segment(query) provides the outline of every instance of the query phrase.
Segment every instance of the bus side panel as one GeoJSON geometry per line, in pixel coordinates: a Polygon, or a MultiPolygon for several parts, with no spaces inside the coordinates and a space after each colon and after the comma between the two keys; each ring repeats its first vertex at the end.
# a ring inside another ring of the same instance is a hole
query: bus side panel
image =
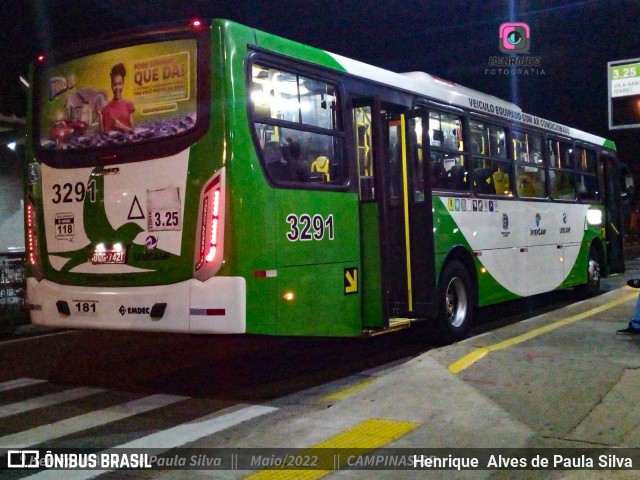
{"type": "Polygon", "coordinates": [[[344,278],[345,272],[353,268],[353,262],[287,267],[278,269],[278,335],[341,336],[357,336],[363,332],[360,318],[360,296],[355,292],[351,294],[345,292],[344,278]],[[290,299],[285,299],[285,295],[291,295],[290,299]]]}
{"type": "MultiPolygon", "coordinates": [[[[455,212],[456,205],[460,205],[459,210],[464,206],[466,210],[468,204],[471,210],[473,201],[469,198],[434,197],[433,202],[435,241],[434,245],[436,254],[436,278],[438,278],[451,251],[459,246],[472,256],[472,248],[462,232],[462,228],[456,223],[449,209],[449,204],[455,212]]],[[[476,277],[478,281],[478,291],[479,307],[503,301],[512,300],[520,297],[502,286],[483,265],[482,257],[474,257],[474,262],[476,269],[476,277]]]]}
{"type": "Polygon", "coordinates": [[[276,216],[278,279],[278,335],[302,334],[330,336],[337,335],[356,335],[362,332],[359,278],[360,264],[358,200],[356,194],[336,192],[278,189],[276,193],[276,216]]]}
{"type": "Polygon", "coordinates": [[[380,250],[379,204],[374,202],[362,202],[360,207],[362,245],[362,270],[361,274],[362,282],[363,323],[366,328],[381,328],[385,326],[383,315],[382,297],[383,299],[380,250]]]}
{"type": "Polygon", "coordinates": [[[473,253],[479,289],[479,305],[481,306],[585,283],[587,279],[587,269],[590,247],[593,241],[601,236],[600,226],[588,226],[587,219],[588,204],[529,202],[443,197],[434,203],[437,253],[442,257],[458,245],[473,253]]]}
{"type": "Polygon", "coordinates": [[[276,335],[277,283],[276,244],[274,227],[275,209],[275,192],[267,183],[255,149],[247,113],[246,75],[245,64],[247,45],[255,43],[254,30],[228,21],[214,21],[213,37],[218,46],[213,51],[213,62],[219,62],[213,72],[214,94],[212,98],[212,125],[225,130],[223,156],[227,169],[225,236],[225,261],[217,275],[245,277],[246,282],[246,333],[276,335]]]}
{"type": "MultiPolygon", "coordinates": [[[[512,267],[522,261],[521,254],[517,248],[511,248],[509,249],[491,250],[483,251],[475,260],[478,283],[478,306],[485,306],[505,301],[515,300],[522,297],[517,293],[512,291],[498,281],[494,272],[485,266],[485,263],[500,264],[514,272],[524,271],[520,268],[514,268],[512,267]]],[[[521,281],[526,287],[526,278],[521,281]]]]}

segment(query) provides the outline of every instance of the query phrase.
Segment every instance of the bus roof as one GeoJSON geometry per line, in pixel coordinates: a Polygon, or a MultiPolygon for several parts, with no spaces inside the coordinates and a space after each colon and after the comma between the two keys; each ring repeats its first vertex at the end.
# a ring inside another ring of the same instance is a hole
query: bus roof
{"type": "Polygon", "coordinates": [[[397,73],[377,67],[329,52],[326,52],[348,72],[356,76],[373,80],[409,91],[453,105],[503,118],[507,120],[529,125],[615,150],[614,142],[598,136],[523,112],[520,107],[515,104],[439,78],[424,72],[397,73]]]}

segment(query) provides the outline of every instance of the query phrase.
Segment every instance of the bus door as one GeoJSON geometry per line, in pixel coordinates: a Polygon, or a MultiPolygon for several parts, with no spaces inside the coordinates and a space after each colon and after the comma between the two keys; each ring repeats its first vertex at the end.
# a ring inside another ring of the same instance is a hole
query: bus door
{"type": "Polygon", "coordinates": [[[605,188],[604,189],[604,201],[606,222],[605,226],[607,265],[607,274],[623,272],[624,268],[623,239],[623,224],[621,198],[621,185],[619,164],[617,158],[604,154],[599,157],[603,174],[605,188]]]}
{"type": "Polygon", "coordinates": [[[385,318],[402,317],[414,318],[427,316],[435,304],[435,280],[432,205],[429,169],[428,144],[428,117],[425,110],[414,110],[404,113],[384,113],[382,141],[381,170],[382,181],[380,226],[381,234],[382,278],[385,318]]]}

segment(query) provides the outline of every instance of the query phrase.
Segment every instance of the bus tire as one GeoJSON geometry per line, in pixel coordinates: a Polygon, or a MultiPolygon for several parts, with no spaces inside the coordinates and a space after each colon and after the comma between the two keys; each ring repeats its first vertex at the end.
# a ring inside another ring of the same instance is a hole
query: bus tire
{"type": "Polygon", "coordinates": [[[450,342],[461,340],[467,337],[473,320],[475,292],[474,284],[468,271],[464,264],[457,260],[452,260],[446,264],[440,276],[438,296],[438,327],[443,340],[450,342]]]}
{"type": "Polygon", "coordinates": [[[597,295],[600,291],[601,269],[601,257],[598,248],[593,244],[590,249],[587,265],[587,283],[578,286],[578,291],[581,296],[589,297],[597,295]]]}

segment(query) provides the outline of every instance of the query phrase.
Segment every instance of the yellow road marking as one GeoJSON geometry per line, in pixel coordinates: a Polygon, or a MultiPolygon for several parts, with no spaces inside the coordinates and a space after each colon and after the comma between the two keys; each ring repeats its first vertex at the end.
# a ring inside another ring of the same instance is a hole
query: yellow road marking
{"type": "MultiPolygon", "coordinates": [[[[337,463],[334,455],[334,449],[345,449],[354,450],[354,454],[361,455],[390,443],[418,427],[419,423],[381,419],[368,419],[355,426],[306,449],[294,455],[301,457],[317,457],[320,464],[324,465],[331,464],[338,468],[346,458],[341,458],[337,463]],[[321,449],[326,449],[325,453],[321,449]]],[[[249,475],[244,478],[253,480],[272,479],[282,480],[297,479],[312,480],[319,479],[335,470],[264,470],[249,475]]]]}
{"type": "Polygon", "coordinates": [[[491,352],[508,348],[559,328],[576,322],[607,310],[614,307],[635,299],[639,296],[636,292],[616,300],[607,303],[588,311],[568,317],[564,319],[500,342],[484,347],[478,348],[450,365],[448,367],[451,372],[455,374],[460,372],[476,362],[491,352]]]}
{"type": "Polygon", "coordinates": [[[350,387],[344,389],[334,393],[328,395],[322,398],[322,402],[328,403],[340,401],[345,399],[361,390],[365,389],[367,387],[377,380],[376,376],[370,378],[350,387]]]}

